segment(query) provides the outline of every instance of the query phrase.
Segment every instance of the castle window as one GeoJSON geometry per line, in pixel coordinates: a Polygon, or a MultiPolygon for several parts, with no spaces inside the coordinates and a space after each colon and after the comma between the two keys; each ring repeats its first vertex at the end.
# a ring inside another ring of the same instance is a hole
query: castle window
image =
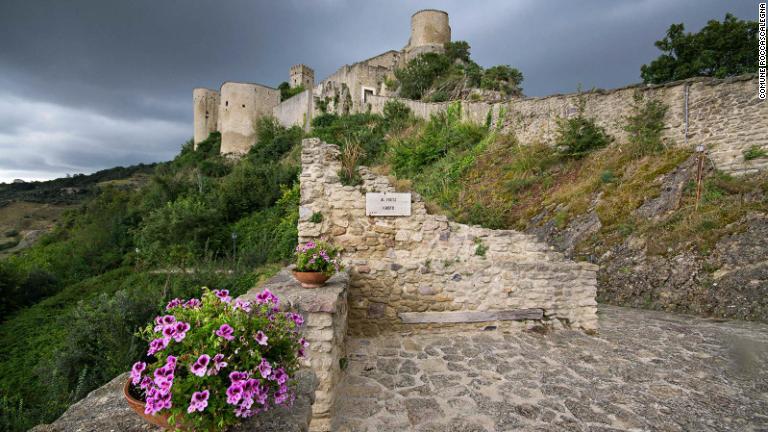
{"type": "Polygon", "coordinates": [[[242,108],[245,108],[245,104],[242,104],[242,108]]]}
{"type": "Polygon", "coordinates": [[[228,106],[228,101],[225,101],[225,106],[228,106]]]}

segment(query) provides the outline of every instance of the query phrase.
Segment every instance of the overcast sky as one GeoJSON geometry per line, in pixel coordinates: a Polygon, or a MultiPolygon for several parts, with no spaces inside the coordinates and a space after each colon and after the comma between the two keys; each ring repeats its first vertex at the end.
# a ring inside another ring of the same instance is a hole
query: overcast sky
{"type": "Polygon", "coordinates": [[[390,49],[402,49],[409,36],[411,13],[424,8],[439,8],[449,12],[453,39],[469,41],[473,58],[484,67],[507,63],[523,71],[525,95],[535,96],[574,91],[578,86],[610,88],[640,81],[639,67],[659,55],[653,44],[672,23],[684,22],[688,30],[698,30],[710,19],[722,19],[727,11],[743,19],[756,20],[757,1],[743,0],[542,1],[530,0],[466,1],[258,0],[0,0],[0,182],[18,178],[27,180],[57,178],[69,173],[89,173],[112,166],[169,160],[192,135],[192,88],[200,87],[218,88],[223,81],[257,82],[272,86],[286,80],[290,65],[302,62],[314,68],[318,82],[342,65],[358,61],[390,49]]]}

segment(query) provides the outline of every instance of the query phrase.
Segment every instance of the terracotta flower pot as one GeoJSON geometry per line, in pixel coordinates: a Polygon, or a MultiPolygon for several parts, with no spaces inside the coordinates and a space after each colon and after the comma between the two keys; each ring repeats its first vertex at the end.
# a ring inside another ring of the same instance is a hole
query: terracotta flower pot
{"type": "Polygon", "coordinates": [[[129,406],[141,417],[150,424],[164,428],[168,430],[185,430],[182,424],[177,424],[175,427],[170,425],[168,421],[169,414],[153,414],[155,415],[145,414],[145,402],[137,399],[132,396],[130,392],[131,383],[130,378],[126,381],[123,390],[124,396],[129,406]]]}
{"type": "Polygon", "coordinates": [[[302,287],[307,288],[318,288],[324,285],[326,281],[330,278],[330,276],[320,272],[305,272],[293,271],[293,275],[295,279],[301,283],[302,287]]]}

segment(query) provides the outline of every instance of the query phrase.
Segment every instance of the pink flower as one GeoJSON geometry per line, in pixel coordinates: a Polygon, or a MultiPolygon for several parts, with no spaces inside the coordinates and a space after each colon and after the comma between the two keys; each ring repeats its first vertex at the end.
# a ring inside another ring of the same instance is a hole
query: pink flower
{"type": "Polygon", "coordinates": [[[289,313],[286,313],[286,317],[291,320],[295,323],[297,327],[301,326],[304,322],[304,318],[299,314],[291,312],[287,312],[289,313]]]}
{"type": "Polygon", "coordinates": [[[273,294],[269,289],[264,289],[262,292],[256,295],[256,302],[259,304],[263,304],[271,302],[276,306],[280,305],[278,297],[273,294]]]}
{"type": "Polygon", "coordinates": [[[169,340],[165,338],[159,338],[150,342],[149,349],[146,355],[152,355],[166,348],[168,344],[169,340]]]}
{"type": "Polygon", "coordinates": [[[267,378],[270,376],[272,369],[270,364],[265,360],[267,359],[262,358],[260,365],[258,366],[260,374],[261,374],[263,378],[267,378]]]}
{"type": "Polygon", "coordinates": [[[232,371],[229,375],[230,380],[232,383],[245,381],[249,378],[249,374],[246,372],[232,371]]]}
{"type": "Polygon", "coordinates": [[[205,375],[207,370],[207,367],[210,361],[210,356],[203,354],[196,360],[194,364],[190,367],[190,371],[195,375],[201,377],[205,375]]]}
{"type": "Polygon", "coordinates": [[[146,363],[142,362],[136,362],[132,367],[130,376],[131,376],[133,386],[134,385],[138,385],[142,378],[142,374],[146,368],[146,363]]]}
{"type": "Polygon", "coordinates": [[[191,398],[190,404],[187,409],[187,412],[190,413],[197,411],[202,412],[208,405],[209,391],[205,390],[200,392],[194,392],[191,398]]]}
{"type": "Polygon", "coordinates": [[[176,342],[180,342],[186,337],[186,332],[190,329],[190,325],[185,322],[177,322],[173,328],[174,332],[172,336],[176,342]]]}
{"type": "Polygon", "coordinates": [[[265,347],[268,343],[268,338],[260,329],[254,337],[257,343],[265,347]]]}
{"type": "Polygon", "coordinates": [[[219,371],[229,364],[223,360],[224,356],[220,353],[214,356],[212,360],[213,364],[208,371],[208,375],[217,375],[219,371]]]}
{"type": "Polygon", "coordinates": [[[240,309],[247,313],[251,312],[251,306],[250,302],[244,300],[238,299],[236,299],[233,307],[235,310],[240,309]]]}
{"type": "Polygon", "coordinates": [[[166,310],[169,310],[182,305],[182,300],[178,298],[175,298],[169,302],[166,306],[166,310]]]}
{"type": "Polygon", "coordinates": [[[202,303],[199,299],[193,298],[184,303],[183,307],[189,309],[196,309],[200,307],[201,307],[202,303]]]}
{"type": "Polygon", "coordinates": [[[226,303],[229,303],[232,299],[229,295],[229,291],[225,289],[226,290],[215,290],[213,291],[216,296],[222,301],[226,303]]]}
{"type": "Polygon", "coordinates": [[[243,382],[233,382],[226,391],[227,397],[227,403],[234,405],[238,403],[242,399],[243,393],[243,382]]]}
{"type": "Polygon", "coordinates": [[[219,329],[215,331],[215,334],[220,337],[229,341],[233,340],[234,338],[233,334],[234,330],[230,325],[226,324],[222,324],[219,329]]]}

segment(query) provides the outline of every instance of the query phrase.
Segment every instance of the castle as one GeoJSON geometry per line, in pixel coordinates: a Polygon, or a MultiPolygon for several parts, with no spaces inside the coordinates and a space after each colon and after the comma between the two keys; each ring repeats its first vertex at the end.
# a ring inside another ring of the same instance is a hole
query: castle
{"type": "Polygon", "coordinates": [[[408,43],[399,51],[391,50],[351,65],[345,65],[315,86],[313,69],[303,64],[294,65],[290,69],[289,83],[291,88],[302,86],[306,91],[284,101],[280,101],[280,90],[261,84],[233,82],[223,82],[220,91],[197,87],[193,91],[194,113],[194,144],[206,139],[211,132],[220,131],[222,138],[220,151],[224,154],[245,154],[256,141],[255,128],[258,118],[267,115],[272,115],[285,126],[291,126],[298,123],[308,129],[312,116],[318,110],[316,106],[321,100],[325,110],[332,112],[360,112],[373,95],[389,95],[384,81],[399,67],[420,54],[428,52],[441,52],[446,42],[451,42],[451,31],[447,12],[429,9],[415,12],[411,18],[411,33],[408,43]]]}
{"type": "MultiPolygon", "coordinates": [[[[768,169],[768,158],[749,159],[744,156],[749,149],[768,149],[768,133],[763,120],[768,114],[768,104],[758,101],[756,92],[758,76],[753,74],[723,79],[695,78],[653,86],[641,84],[610,90],[594,90],[586,93],[512,99],[492,102],[484,100],[463,100],[460,104],[460,114],[465,121],[492,126],[504,133],[514,134],[521,142],[554,144],[557,120],[575,114],[580,100],[586,100],[585,114],[593,119],[611,135],[621,141],[627,133],[619,126],[629,113],[634,94],[638,91],[661,101],[669,107],[663,133],[670,145],[704,148],[717,168],[732,174],[746,174],[768,169]]],[[[259,84],[225,82],[219,91],[201,88],[194,89],[194,144],[206,139],[214,130],[222,133],[221,154],[244,155],[256,141],[256,121],[263,116],[272,116],[285,128],[298,125],[309,131],[312,117],[325,112],[343,114],[360,112],[383,113],[384,104],[398,96],[386,84],[396,70],[421,53],[442,52],[446,43],[452,41],[448,13],[428,8],[414,13],[411,18],[411,33],[407,44],[399,51],[391,50],[350,65],[345,65],[315,86],[313,69],[301,63],[290,68],[289,86],[293,88],[302,87],[306,90],[282,102],[279,90],[259,84]]],[[[448,108],[450,102],[438,103],[401,99],[415,116],[425,119],[448,108]]]]}

